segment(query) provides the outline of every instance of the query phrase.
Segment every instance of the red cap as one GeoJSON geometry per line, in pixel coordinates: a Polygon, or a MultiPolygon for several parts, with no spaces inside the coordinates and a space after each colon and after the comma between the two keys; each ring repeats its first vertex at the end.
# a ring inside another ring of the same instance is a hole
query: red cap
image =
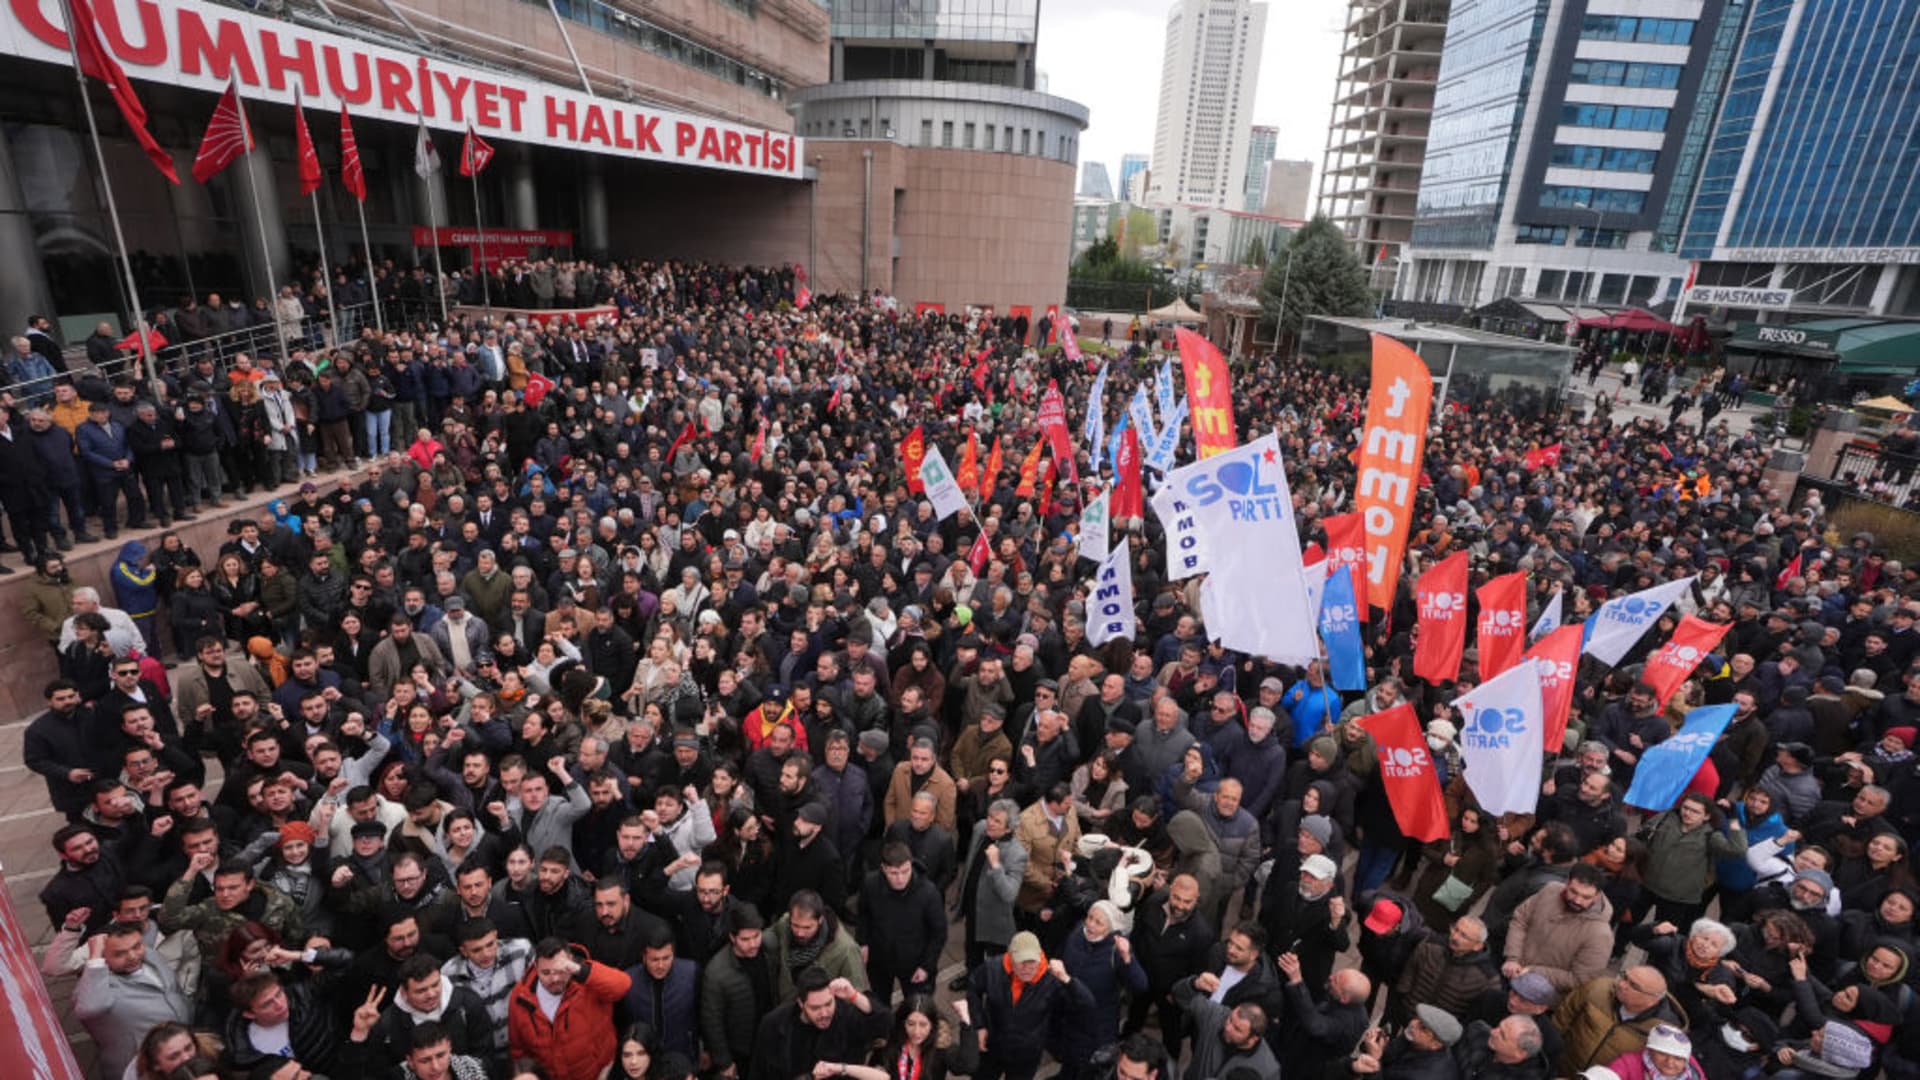
{"type": "Polygon", "coordinates": [[[1376,901],[1363,925],[1368,930],[1381,935],[1388,934],[1398,927],[1404,913],[1400,905],[1390,900],[1381,899],[1376,901]]]}

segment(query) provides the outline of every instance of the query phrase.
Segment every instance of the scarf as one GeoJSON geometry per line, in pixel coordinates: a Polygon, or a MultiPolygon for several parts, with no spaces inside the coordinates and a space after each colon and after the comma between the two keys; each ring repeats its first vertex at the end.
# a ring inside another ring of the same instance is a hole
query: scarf
{"type": "Polygon", "coordinates": [[[1043,952],[1040,958],[1038,972],[1033,980],[1024,983],[1016,973],[1010,953],[1002,954],[1002,965],[1009,978],[1012,1004],[1017,1005],[1025,989],[1030,986],[1035,985],[1048,974],[1049,966],[1048,958],[1043,952]]]}
{"type": "Polygon", "coordinates": [[[833,927],[824,919],[813,940],[804,946],[790,942],[787,964],[791,972],[796,975],[813,965],[825,947],[833,931],[833,927]]]}

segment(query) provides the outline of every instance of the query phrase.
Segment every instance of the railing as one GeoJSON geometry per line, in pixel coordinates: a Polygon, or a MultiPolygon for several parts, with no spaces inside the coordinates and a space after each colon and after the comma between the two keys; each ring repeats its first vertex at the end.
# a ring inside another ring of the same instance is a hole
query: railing
{"type": "Polygon", "coordinates": [[[1861,497],[1901,507],[1912,507],[1916,488],[1920,488],[1920,456],[1894,453],[1871,441],[1854,441],[1843,447],[1836,459],[1832,479],[1861,497]]]}

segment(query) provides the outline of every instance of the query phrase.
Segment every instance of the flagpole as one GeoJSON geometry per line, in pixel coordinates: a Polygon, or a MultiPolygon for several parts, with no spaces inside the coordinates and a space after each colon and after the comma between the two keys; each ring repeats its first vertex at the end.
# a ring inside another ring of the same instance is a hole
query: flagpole
{"type": "Polygon", "coordinates": [[[356,197],[356,207],[367,263],[367,271],[369,291],[376,319],[376,327],[384,335],[384,320],[378,290],[374,256],[371,249],[364,212],[364,203],[356,197]]]}
{"type": "Polygon", "coordinates": [[[326,283],[329,312],[329,318],[331,338],[335,348],[342,344],[338,329],[338,298],[334,295],[330,269],[325,249],[325,237],[318,205],[317,189],[309,194],[312,206],[323,279],[326,283]]]}
{"type": "Polygon", "coordinates": [[[445,279],[440,250],[437,223],[437,211],[434,196],[436,171],[422,177],[426,185],[429,208],[430,239],[433,252],[436,272],[436,293],[438,297],[443,327],[450,321],[448,316],[445,293],[445,279]]]}
{"type": "Polygon", "coordinates": [[[70,6],[63,2],[62,6],[67,22],[68,47],[78,88],[89,130],[130,303],[132,305],[139,350],[141,371],[136,374],[140,378],[159,378],[147,334],[147,324],[130,261],[111,180],[108,172],[82,65],[79,56],[74,25],[76,21],[70,6]]]}
{"type": "MultiPolygon", "coordinates": [[[[476,226],[478,233],[478,248],[479,256],[476,271],[481,280],[483,288],[483,306],[490,311],[491,305],[486,256],[484,223],[477,181],[479,169],[469,168],[476,216],[476,226]]],[[[470,166],[467,156],[467,149],[463,145],[462,156],[463,167],[470,166]]]]}
{"type": "Polygon", "coordinates": [[[271,251],[264,219],[257,176],[253,167],[253,138],[250,125],[234,81],[230,79],[229,85],[242,126],[243,137],[246,143],[244,168],[252,197],[253,209],[260,241],[263,276],[266,281],[268,302],[275,312],[275,321],[280,347],[286,348],[288,335],[276,301],[277,288],[272,276],[271,251]]]}

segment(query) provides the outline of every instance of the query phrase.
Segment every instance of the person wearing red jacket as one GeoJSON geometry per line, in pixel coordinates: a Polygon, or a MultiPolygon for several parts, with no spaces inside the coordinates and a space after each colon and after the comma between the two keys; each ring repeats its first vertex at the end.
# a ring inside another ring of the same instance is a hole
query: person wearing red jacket
{"type": "Polygon", "coordinates": [[[630,991],[631,978],[621,970],[593,962],[583,947],[550,937],[537,944],[534,964],[510,995],[508,1013],[510,1056],[536,1061],[552,1080],[596,1080],[614,1059],[618,1046],[613,1019],[613,1007],[630,991]]]}

